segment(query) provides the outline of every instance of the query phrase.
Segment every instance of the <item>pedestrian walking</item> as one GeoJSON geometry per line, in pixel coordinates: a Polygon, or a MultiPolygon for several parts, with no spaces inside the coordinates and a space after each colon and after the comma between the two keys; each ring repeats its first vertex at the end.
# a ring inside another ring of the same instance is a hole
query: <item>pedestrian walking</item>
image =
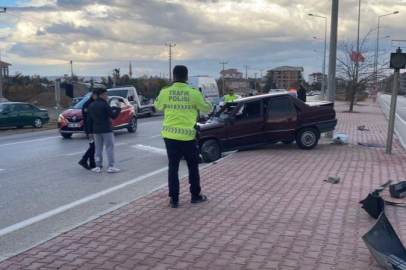
{"type": "Polygon", "coordinates": [[[375,103],[377,99],[377,96],[378,90],[377,86],[374,85],[371,91],[371,96],[373,100],[373,103],[375,103]]]}
{"type": "Polygon", "coordinates": [[[173,72],[174,84],[161,90],[158,97],[155,101],[155,108],[164,112],[164,120],[162,128],[162,136],[165,142],[169,163],[168,178],[168,182],[170,202],[170,207],[177,208],[179,201],[179,175],[178,175],[180,159],[183,154],[188,166],[191,198],[191,203],[200,203],[206,201],[207,197],[201,193],[200,178],[199,170],[198,166],[199,162],[199,153],[196,138],[196,121],[199,110],[203,112],[210,112],[212,108],[211,104],[205,101],[202,94],[194,88],[189,87],[187,83],[188,77],[188,70],[186,66],[179,65],[174,67],[173,72]]]}
{"type": "Polygon", "coordinates": [[[302,101],[305,102],[306,102],[306,90],[302,84],[300,84],[299,89],[297,92],[297,98],[302,101]]]}
{"type": "Polygon", "coordinates": [[[84,103],[82,109],[83,127],[89,142],[89,147],[87,151],[85,153],[82,158],[78,163],[83,167],[88,170],[93,169],[96,167],[95,158],[95,149],[94,138],[93,134],[90,133],[91,127],[89,126],[88,115],[88,107],[97,99],[97,95],[96,90],[93,90],[91,97],[84,103]]]}
{"type": "Polygon", "coordinates": [[[113,127],[110,119],[116,119],[119,115],[122,109],[118,107],[111,108],[107,101],[108,97],[107,90],[105,89],[97,89],[97,98],[88,108],[88,117],[89,125],[91,128],[90,133],[94,135],[95,148],[96,160],[96,166],[92,171],[99,173],[103,171],[101,170],[103,161],[102,154],[104,146],[106,146],[107,157],[108,161],[108,173],[116,173],[120,171],[119,169],[115,167],[114,152],[114,140],[113,127]]]}

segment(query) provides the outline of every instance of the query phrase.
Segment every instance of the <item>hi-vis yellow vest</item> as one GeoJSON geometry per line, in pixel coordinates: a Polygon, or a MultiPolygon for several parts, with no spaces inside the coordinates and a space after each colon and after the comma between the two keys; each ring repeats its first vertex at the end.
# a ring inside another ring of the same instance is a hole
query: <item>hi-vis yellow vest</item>
{"type": "Polygon", "coordinates": [[[225,100],[224,104],[229,103],[227,102],[231,102],[237,99],[237,96],[233,94],[234,95],[229,95],[228,93],[225,98],[225,100]]]}
{"type": "Polygon", "coordinates": [[[164,111],[164,120],[162,128],[162,137],[176,140],[187,141],[194,140],[196,133],[195,126],[199,110],[203,112],[210,112],[212,107],[211,103],[205,101],[199,90],[190,87],[186,84],[188,83],[176,82],[171,86],[164,88],[160,91],[159,95],[155,101],[155,108],[158,110],[164,111]]]}

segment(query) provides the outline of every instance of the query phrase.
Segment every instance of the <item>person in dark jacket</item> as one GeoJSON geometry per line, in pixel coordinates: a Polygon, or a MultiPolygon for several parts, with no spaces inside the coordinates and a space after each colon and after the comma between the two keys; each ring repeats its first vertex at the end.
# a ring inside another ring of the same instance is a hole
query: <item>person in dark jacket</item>
{"type": "Polygon", "coordinates": [[[306,102],[306,90],[302,84],[300,84],[299,89],[297,92],[297,98],[302,101],[305,102],[306,102]]]}
{"type": "Polygon", "coordinates": [[[106,89],[97,89],[97,98],[88,108],[88,118],[90,129],[91,127],[90,133],[95,135],[94,136],[96,159],[96,167],[92,171],[100,173],[103,161],[102,156],[103,147],[105,144],[107,155],[109,168],[108,168],[107,172],[112,173],[116,173],[121,171],[115,167],[114,154],[114,140],[113,127],[110,119],[116,119],[119,115],[121,111],[121,108],[111,108],[107,101],[108,97],[106,89]]]}
{"type": "Polygon", "coordinates": [[[78,163],[83,167],[88,170],[92,169],[96,167],[95,158],[95,149],[94,138],[93,134],[90,133],[91,127],[89,127],[88,116],[88,109],[89,105],[93,103],[96,100],[97,96],[96,90],[93,90],[91,97],[83,104],[82,110],[82,114],[84,125],[84,130],[89,141],[89,148],[78,163]]]}

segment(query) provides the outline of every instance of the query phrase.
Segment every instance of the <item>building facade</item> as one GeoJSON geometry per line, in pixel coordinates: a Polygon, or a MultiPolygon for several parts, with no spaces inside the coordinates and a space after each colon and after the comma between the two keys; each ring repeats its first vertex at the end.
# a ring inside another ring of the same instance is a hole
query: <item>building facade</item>
{"type": "MultiPolygon", "coordinates": [[[[308,79],[309,85],[312,85],[318,83],[322,83],[323,74],[319,72],[315,72],[317,73],[313,73],[309,75],[309,81],[308,79]]],[[[327,84],[327,77],[328,76],[324,75],[325,80],[325,84],[327,84]]]]}
{"type": "Polygon", "coordinates": [[[278,67],[274,69],[268,70],[267,73],[268,77],[271,77],[277,88],[284,89],[297,88],[299,84],[303,83],[303,67],[302,67],[281,66],[283,67],[278,67]]]}
{"type": "Polygon", "coordinates": [[[10,66],[12,65],[6,62],[0,61],[0,69],[1,77],[5,80],[7,80],[9,76],[9,66],[10,66]]]}
{"type": "Polygon", "coordinates": [[[243,73],[238,71],[237,69],[228,69],[226,70],[222,70],[220,73],[223,78],[224,75],[224,79],[226,87],[226,88],[230,89],[234,89],[244,87],[248,87],[249,85],[248,80],[244,79],[243,77],[243,73]]]}

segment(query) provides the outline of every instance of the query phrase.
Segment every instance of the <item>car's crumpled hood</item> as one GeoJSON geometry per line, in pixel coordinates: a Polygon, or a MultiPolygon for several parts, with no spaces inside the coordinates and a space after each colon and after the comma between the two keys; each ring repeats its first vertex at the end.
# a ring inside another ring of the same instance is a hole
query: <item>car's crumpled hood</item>
{"type": "Polygon", "coordinates": [[[214,117],[215,118],[211,118],[204,123],[198,123],[199,126],[201,131],[206,130],[208,130],[216,128],[223,127],[225,124],[226,123],[218,118],[214,117]]]}

